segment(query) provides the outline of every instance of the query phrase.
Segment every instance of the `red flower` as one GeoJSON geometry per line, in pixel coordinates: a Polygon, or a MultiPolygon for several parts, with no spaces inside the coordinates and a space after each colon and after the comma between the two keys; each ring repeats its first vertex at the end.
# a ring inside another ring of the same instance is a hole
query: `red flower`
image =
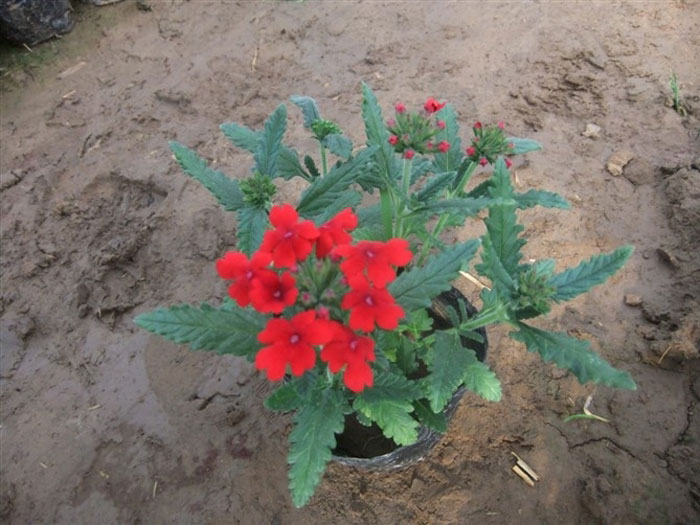
{"type": "Polygon", "coordinates": [[[388,141],[391,145],[395,145],[397,144],[399,140],[397,136],[392,134],[388,140],[388,141]]]}
{"type": "Polygon", "coordinates": [[[444,140],[439,143],[438,148],[437,148],[440,152],[445,153],[450,149],[450,144],[448,141],[444,141],[444,140]]]}
{"type": "Polygon", "coordinates": [[[388,119],[386,122],[387,127],[393,127],[396,125],[396,121],[393,119],[388,119]]]}
{"type": "Polygon", "coordinates": [[[482,123],[480,121],[476,121],[473,125],[473,128],[476,129],[481,129],[482,127],[482,123]]]}
{"type": "Polygon", "coordinates": [[[471,147],[466,148],[466,152],[468,156],[472,156],[475,155],[476,151],[476,150],[473,146],[469,146],[471,147]]]}
{"type": "Polygon", "coordinates": [[[295,286],[295,281],[290,272],[286,272],[279,276],[273,271],[269,270],[261,271],[253,282],[249,293],[251,303],[256,310],[262,313],[273,313],[278,314],[282,312],[286,306],[290,306],[294,304],[298,295],[298,291],[295,286]]]}
{"type": "Polygon", "coordinates": [[[406,111],[406,107],[403,103],[399,102],[395,104],[395,111],[400,114],[404,113],[406,111]]]}
{"type": "Polygon", "coordinates": [[[271,261],[270,254],[259,252],[255,253],[250,262],[244,253],[231,251],[226,253],[224,257],[216,261],[217,272],[222,279],[232,279],[234,282],[230,285],[228,290],[230,297],[236,300],[239,306],[244,307],[250,303],[249,293],[254,279],[268,266],[271,261]]]}
{"type": "Polygon", "coordinates": [[[334,247],[337,246],[350,243],[352,238],[347,232],[354,230],[357,226],[358,222],[357,216],[353,212],[351,208],[346,208],[337,214],[331,219],[319,228],[319,236],[316,242],[316,254],[319,258],[324,257],[329,254],[334,247]]]}
{"type": "Polygon", "coordinates": [[[409,149],[404,152],[403,157],[406,159],[412,159],[416,153],[412,150],[409,149]]]}
{"type": "Polygon", "coordinates": [[[484,157],[482,157],[479,162],[480,165],[482,166],[486,166],[488,164],[488,160],[484,157]]]}
{"type": "Polygon", "coordinates": [[[505,161],[506,167],[509,168],[513,165],[512,161],[510,159],[506,158],[505,161]]]}
{"type": "Polygon", "coordinates": [[[445,121],[443,120],[438,120],[436,124],[439,129],[445,129],[446,125],[445,121]]]}
{"type": "Polygon", "coordinates": [[[269,380],[279,380],[283,378],[288,365],[291,365],[292,375],[301,376],[304,372],[313,368],[316,361],[316,352],[313,347],[327,343],[333,336],[334,331],[332,323],[316,318],[316,313],[312,310],[299,313],[289,320],[281,318],[274,318],[269,320],[264,330],[258,334],[258,341],[268,344],[257,353],[255,360],[255,365],[258,370],[265,370],[269,380]]]}
{"type": "Polygon", "coordinates": [[[379,287],[384,287],[396,277],[392,266],[404,266],[409,263],[412,257],[408,242],[404,239],[395,238],[386,242],[372,241],[359,241],[356,246],[343,245],[336,248],[333,252],[346,258],[340,266],[344,274],[349,279],[359,275],[363,275],[366,268],[370,282],[379,287]]]}
{"type": "Polygon", "coordinates": [[[426,148],[429,150],[432,150],[434,146],[434,145],[432,141],[428,141],[426,144],[426,148]]]}
{"type": "Polygon", "coordinates": [[[275,229],[266,232],[259,251],[271,253],[274,264],[278,267],[288,267],[306,258],[312,250],[315,239],[320,235],[313,222],[309,220],[298,222],[298,215],[295,209],[289,204],[271,207],[270,220],[275,229]]]}
{"type": "Polygon", "coordinates": [[[430,113],[434,113],[438,111],[444,107],[447,103],[440,103],[432,97],[429,97],[424,104],[424,108],[426,112],[430,113]]]}
{"type": "Polygon", "coordinates": [[[361,392],[364,388],[373,386],[373,374],[368,362],[375,361],[374,342],[371,338],[356,334],[349,328],[338,323],[334,323],[336,327],[333,339],[323,347],[320,356],[322,361],[327,362],[332,373],[337,373],[345,366],[343,380],[348,389],[354,392],[361,392]]]}
{"type": "Polygon", "coordinates": [[[499,123],[498,121],[497,127],[502,130],[506,129],[505,128],[505,123],[504,121],[500,121],[499,123]]]}
{"type": "Polygon", "coordinates": [[[398,325],[398,320],[406,315],[403,308],[395,303],[393,296],[384,288],[376,288],[370,285],[366,279],[358,277],[351,280],[351,290],[344,296],[341,304],[342,308],[350,310],[349,324],[352,329],[369,332],[374,329],[375,323],[381,328],[387,330],[394,330],[398,325]]]}

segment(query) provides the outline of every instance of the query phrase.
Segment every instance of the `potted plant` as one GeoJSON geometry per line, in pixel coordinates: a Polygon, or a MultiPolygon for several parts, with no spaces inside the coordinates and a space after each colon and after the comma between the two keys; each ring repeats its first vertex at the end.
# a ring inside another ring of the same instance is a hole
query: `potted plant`
{"type": "Polygon", "coordinates": [[[633,250],[627,246],[591,258],[572,268],[557,272],[553,259],[524,263],[521,250],[525,243],[516,211],[534,206],[567,209],[569,203],[554,193],[534,189],[520,194],[511,186],[510,157],[539,149],[538,142],[506,136],[503,123],[491,127],[475,122],[469,146],[463,147],[453,108],[430,97],[419,112],[411,112],[399,102],[393,118],[385,121],[373,91],[363,84],[362,114],[367,138],[365,146],[355,148],[336,123],[323,119],[313,98],[292,97],[320,148],[320,164],[282,143],[287,121],[286,105],[279,105],[258,132],[237,124],[222,124],[222,132],[236,145],[254,155],[253,173],[239,181],[212,169],[193,151],[173,141],[170,148],[185,172],[208,188],[225,209],[237,213],[238,245],[216,262],[219,275],[229,283],[229,297],[218,305],[178,305],[142,314],[135,319],[138,326],[194,348],[247,357],[279,387],[264,401],[268,409],[295,413],[289,453],[289,482],[293,503],[300,507],[310,499],[348,421],[367,427],[375,425],[394,446],[405,447],[446,430],[447,418],[465,388],[493,402],[501,398],[500,382],[484,362],[486,326],[502,322],[514,329],[509,335],[546,360],[571,371],[582,383],[590,381],[618,388],[636,388],[628,373],[613,368],[590,349],[588,342],[534,327],[529,320],[549,312],[552,303],[568,300],[603,282],[623,266],[633,250]],[[481,310],[477,313],[463,297],[449,290],[460,271],[466,269],[479,251],[479,260],[473,270],[491,284],[480,292],[481,310]],[[479,213],[487,230],[480,238],[454,244],[443,243],[441,233],[459,227],[479,213]],[[297,176],[308,182],[297,203],[273,203],[276,178],[289,179],[297,176]],[[473,188],[468,184],[477,167],[493,167],[490,178],[473,188]]]}

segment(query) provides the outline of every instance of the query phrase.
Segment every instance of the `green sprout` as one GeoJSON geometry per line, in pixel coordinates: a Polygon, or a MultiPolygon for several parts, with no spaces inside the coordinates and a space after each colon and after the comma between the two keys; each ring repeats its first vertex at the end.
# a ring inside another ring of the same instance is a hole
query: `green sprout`
{"type": "Polygon", "coordinates": [[[672,72],[669,80],[670,88],[672,93],[671,106],[678,114],[682,116],[686,116],[687,112],[680,95],[680,90],[676,73],[672,72]]]}

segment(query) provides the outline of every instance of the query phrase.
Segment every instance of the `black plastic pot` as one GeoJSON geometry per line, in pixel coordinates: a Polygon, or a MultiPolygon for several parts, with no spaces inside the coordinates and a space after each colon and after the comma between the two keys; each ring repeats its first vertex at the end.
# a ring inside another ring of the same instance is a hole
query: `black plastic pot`
{"type": "MultiPolygon", "coordinates": [[[[403,468],[423,460],[443,436],[438,432],[423,425],[419,429],[417,441],[410,445],[397,447],[391,440],[383,436],[380,429],[374,424],[370,429],[361,425],[353,416],[349,416],[343,433],[337,436],[338,446],[334,452],[333,460],[344,465],[373,470],[390,470],[403,468]],[[339,453],[343,448],[348,449],[345,443],[352,443],[355,449],[359,440],[362,444],[361,449],[369,452],[364,455],[373,457],[356,457],[339,453]],[[376,456],[372,451],[378,451],[376,456]]],[[[434,321],[433,326],[437,330],[448,328],[451,324],[445,307],[450,305],[459,313],[458,300],[464,301],[469,316],[474,316],[477,312],[473,305],[456,289],[452,289],[441,294],[433,300],[433,306],[429,312],[434,321]]],[[[479,343],[464,337],[460,338],[462,345],[475,351],[478,359],[483,362],[486,356],[488,344],[485,328],[476,330],[483,337],[484,343],[479,343]]],[[[449,423],[466,389],[462,386],[454,394],[443,411],[449,423]]]]}
{"type": "Polygon", "coordinates": [[[71,31],[74,25],[70,0],[0,0],[0,35],[10,41],[15,43],[33,45],[55,36],[71,31]]]}

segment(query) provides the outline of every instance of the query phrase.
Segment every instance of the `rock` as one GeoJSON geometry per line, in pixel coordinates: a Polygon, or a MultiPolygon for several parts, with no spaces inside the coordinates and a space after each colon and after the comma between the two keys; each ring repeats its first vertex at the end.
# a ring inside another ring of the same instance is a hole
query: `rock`
{"type": "Polygon", "coordinates": [[[657,248],[656,252],[660,259],[664,262],[675,268],[678,268],[679,262],[676,256],[666,250],[662,248],[657,248]]]}
{"type": "Polygon", "coordinates": [[[643,159],[632,159],[624,169],[624,177],[632,183],[636,185],[641,185],[654,183],[656,180],[656,169],[649,163],[643,159]]]}
{"type": "Polygon", "coordinates": [[[638,307],[636,306],[641,306],[643,301],[642,300],[641,296],[632,294],[626,294],[624,298],[625,304],[629,306],[638,307]]]}
{"type": "Polygon", "coordinates": [[[628,151],[619,151],[614,153],[609,159],[606,166],[609,173],[614,176],[618,176],[622,175],[624,167],[634,158],[634,154],[628,151]]]}
{"type": "Polygon", "coordinates": [[[597,126],[598,125],[591,123],[587,123],[585,129],[582,134],[584,136],[595,140],[599,138],[600,136],[601,127],[597,126]]]}

